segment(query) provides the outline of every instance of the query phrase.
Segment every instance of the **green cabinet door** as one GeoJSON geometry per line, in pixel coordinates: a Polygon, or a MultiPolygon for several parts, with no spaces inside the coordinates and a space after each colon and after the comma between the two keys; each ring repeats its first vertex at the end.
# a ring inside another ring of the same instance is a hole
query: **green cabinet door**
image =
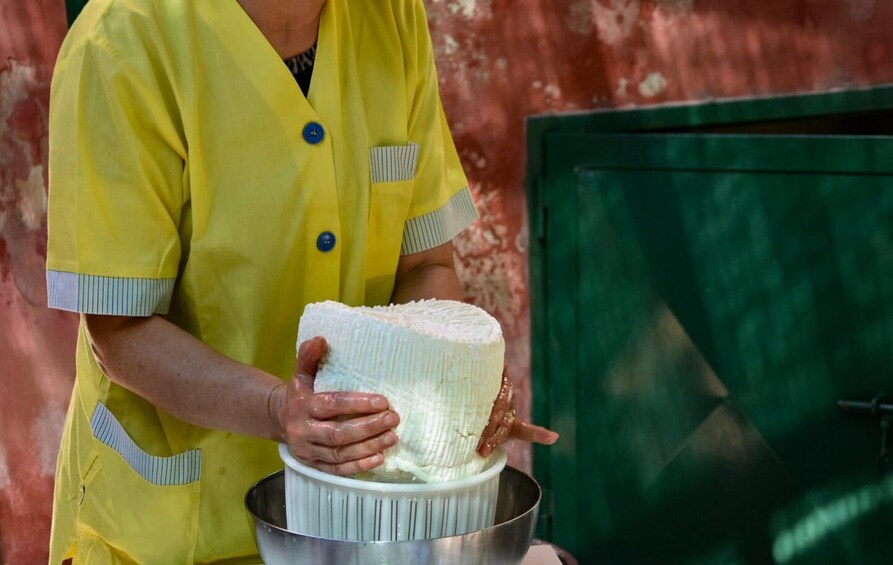
{"type": "Polygon", "coordinates": [[[547,139],[545,167],[533,194],[532,299],[534,303],[534,385],[537,417],[563,434],[559,445],[535,451],[536,474],[548,493],[541,532],[586,563],[884,563],[893,555],[893,478],[880,467],[880,419],[840,414],[838,399],[871,400],[877,392],[893,393],[893,142],[890,138],[709,135],[626,135],[556,134],[547,139]]]}

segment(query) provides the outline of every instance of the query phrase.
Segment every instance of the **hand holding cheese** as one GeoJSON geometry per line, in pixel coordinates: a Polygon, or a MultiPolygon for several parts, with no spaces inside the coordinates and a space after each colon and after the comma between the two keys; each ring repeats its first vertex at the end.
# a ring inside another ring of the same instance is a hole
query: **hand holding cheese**
{"type": "MultiPolygon", "coordinates": [[[[383,394],[401,415],[401,423],[395,430],[401,441],[393,448],[387,450],[383,465],[373,470],[373,475],[384,480],[417,480],[435,482],[465,478],[480,472],[488,462],[480,455],[488,455],[494,447],[529,424],[515,425],[510,381],[504,373],[504,342],[499,324],[493,317],[477,307],[460,302],[443,300],[425,300],[401,305],[352,308],[334,301],[308,305],[300,322],[299,341],[323,335],[331,347],[314,383],[316,391],[351,391],[383,394]],[[486,440],[478,453],[482,431],[486,440]]],[[[543,437],[523,438],[553,443],[557,435],[537,427],[543,437]]]]}
{"type": "Polygon", "coordinates": [[[270,401],[278,404],[279,420],[282,424],[285,439],[294,454],[318,469],[335,474],[343,475],[367,471],[383,463],[383,451],[397,443],[397,438],[392,429],[400,422],[397,414],[389,409],[388,401],[380,395],[363,393],[331,392],[314,393],[314,379],[327,346],[325,339],[317,338],[303,342],[300,348],[296,373],[285,389],[285,400],[274,398],[270,401]]]}
{"type": "Polygon", "coordinates": [[[477,451],[483,457],[487,457],[500,445],[507,439],[512,438],[549,445],[554,444],[558,439],[558,434],[550,430],[516,418],[515,407],[514,389],[506,367],[503,371],[500,390],[491,412],[490,418],[481,438],[477,451]]]}
{"type": "Polygon", "coordinates": [[[400,413],[401,422],[395,431],[401,440],[385,454],[384,464],[372,471],[377,478],[390,481],[411,480],[438,482],[474,476],[485,467],[486,461],[475,452],[480,435],[486,425],[500,387],[505,348],[500,326],[494,318],[479,308],[458,301],[425,300],[384,307],[351,307],[335,302],[325,302],[307,305],[301,318],[298,335],[299,342],[323,335],[330,348],[314,382],[315,391],[344,391],[374,393],[386,396],[392,408],[400,413]]]}

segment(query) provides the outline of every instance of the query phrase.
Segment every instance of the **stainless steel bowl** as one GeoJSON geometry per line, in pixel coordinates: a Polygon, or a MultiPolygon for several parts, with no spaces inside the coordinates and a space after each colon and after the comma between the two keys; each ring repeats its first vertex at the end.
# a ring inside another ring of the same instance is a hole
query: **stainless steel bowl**
{"type": "Polygon", "coordinates": [[[346,565],[391,565],[395,563],[442,564],[472,563],[494,565],[516,565],[522,562],[532,541],[541,497],[541,489],[534,479],[514,468],[507,467],[501,472],[495,525],[486,529],[461,535],[428,540],[375,542],[354,542],[325,539],[293,533],[286,530],[285,492],[283,472],[278,472],[260,481],[248,491],[245,501],[259,551],[267,565],[310,563],[335,563],[346,565]]]}

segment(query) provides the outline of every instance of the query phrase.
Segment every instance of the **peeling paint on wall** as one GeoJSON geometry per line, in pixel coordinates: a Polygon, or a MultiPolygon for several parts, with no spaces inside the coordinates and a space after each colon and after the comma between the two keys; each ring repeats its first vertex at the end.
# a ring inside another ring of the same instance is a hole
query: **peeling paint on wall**
{"type": "Polygon", "coordinates": [[[568,7],[564,20],[564,25],[573,32],[582,35],[590,35],[594,28],[593,19],[592,0],[577,0],[568,7]]]}
{"type": "Polygon", "coordinates": [[[445,35],[442,42],[442,51],[444,55],[449,56],[454,54],[458,51],[459,47],[459,43],[453,37],[449,35],[445,35]]]}
{"type": "Polygon", "coordinates": [[[43,165],[39,164],[31,167],[27,179],[16,179],[16,186],[20,197],[19,212],[26,226],[32,231],[36,231],[41,228],[43,217],[47,209],[47,196],[43,165]]]}
{"type": "Polygon", "coordinates": [[[48,155],[47,123],[50,72],[65,26],[64,11],[57,2],[49,6],[49,0],[32,0],[27,3],[0,0],[0,115],[0,336],[0,464],[0,561],[26,565],[46,562],[56,455],[74,375],[74,352],[77,316],[47,310],[44,266],[46,249],[46,166],[48,155]],[[24,24],[39,15],[39,20],[24,24]]]}
{"type": "MultiPolygon", "coordinates": [[[[7,464],[6,459],[5,447],[0,443],[0,491],[7,490],[11,485],[11,481],[7,464]]],[[[0,555],[2,555],[1,551],[0,555]]]]}
{"type": "Polygon", "coordinates": [[[667,87],[667,79],[659,72],[651,72],[639,85],[638,90],[641,95],[646,98],[652,98],[663,92],[667,87]]]}
{"type": "Polygon", "coordinates": [[[448,81],[460,78],[463,85],[471,82],[483,85],[489,84],[491,80],[489,56],[486,51],[475,45],[463,45],[455,36],[448,34],[434,39],[434,46],[435,54],[440,62],[438,66],[440,83],[442,86],[448,81]]]}
{"type": "Polygon", "coordinates": [[[565,22],[571,31],[583,35],[588,35],[595,29],[600,40],[609,45],[615,45],[628,38],[632,33],[639,22],[640,0],[580,0],[570,5],[565,17],[565,22]]]}
{"type": "MultiPolygon", "coordinates": [[[[524,312],[527,292],[525,272],[525,255],[517,250],[517,237],[510,223],[498,220],[505,205],[503,193],[488,187],[484,188],[473,184],[472,188],[476,196],[476,201],[482,217],[454,240],[454,248],[458,260],[457,271],[464,284],[466,295],[470,301],[491,313],[500,319],[506,333],[511,334],[524,312]]],[[[463,162],[467,162],[467,153],[463,152],[463,162]]]]}
{"type": "Polygon", "coordinates": [[[656,0],[657,8],[660,11],[677,14],[690,14],[694,8],[695,0],[656,0]]]}
{"type": "MultiPolygon", "coordinates": [[[[491,13],[491,0],[453,0],[448,3],[448,8],[451,13],[459,15],[467,19],[472,19],[477,16],[489,16],[491,13]]],[[[434,0],[434,2],[438,2],[442,0],[434,0]]]]}
{"type": "Polygon", "coordinates": [[[615,94],[619,97],[624,97],[628,95],[628,88],[629,82],[627,78],[621,78],[617,81],[618,85],[615,94]]]}
{"type": "Polygon", "coordinates": [[[638,23],[640,4],[639,0],[610,0],[610,6],[606,6],[597,0],[593,0],[592,4],[596,27],[601,40],[609,45],[613,45],[628,38],[638,23]]]}
{"type": "Polygon", "coordinates": [[[876,5],[876,0],[843,0],[848,4],[850,14],[854,22],[860,23],[868,21],[875,15],[876,5]]]}
{"type": "Polygon", "coordinates": [[[46,237],[44,220],[47,203],[45,168],[48,152],[47,123],[49,80],[39,80],[40,72],[36,66],[20,63],[10,58],[6,67],[0,67],[0,239],[5,241],[6,255],[0,259],[3,263],[2,273],[12,276],[19,293],[33,306],[45,307],[44,254],[46,237]]]}
{"type": "Polygon", "coordinates": [[[55,474],[56,463],[61,441],[66,412],[56,407],[46,406],[35,423],[34,431],[40,464],[40,470],[43,475],[51,477],[55,474]]]}
{"type": "Polygon", "coordinates": [[[556,100],[561,98],[562,94],[561,88],[555,84],[550,84],[543,87],[543,92],[549,97],[556,100]]]}
{"type": "Polygon", "coordinates": [[[41,229],[47,203],[43,164],[40,145],[47,143],[45,134],[38,138],[39,145],[35,148],[32,137],[35,127],[42,129],[42,116],[46,114],[46,108],[34,95],[38,86],[35,68],[11,60],[9,69],[0,71],[0,210],[3,216],[0,220],[0,229],[4,228],[8,216],[12,214],[21,219],[29,230],[35,232],[41,229]]]}

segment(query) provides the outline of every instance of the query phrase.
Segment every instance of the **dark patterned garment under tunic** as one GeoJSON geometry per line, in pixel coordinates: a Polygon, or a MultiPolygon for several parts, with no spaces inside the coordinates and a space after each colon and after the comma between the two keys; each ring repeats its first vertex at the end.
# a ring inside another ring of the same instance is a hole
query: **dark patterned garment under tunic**
{"type": "Polygon", "coordinates": [[[309,91],[315,60],[317,45],[315,45],[308,50],[288,59],[284,60],[305,96],[307,96],[309,91]]]}

